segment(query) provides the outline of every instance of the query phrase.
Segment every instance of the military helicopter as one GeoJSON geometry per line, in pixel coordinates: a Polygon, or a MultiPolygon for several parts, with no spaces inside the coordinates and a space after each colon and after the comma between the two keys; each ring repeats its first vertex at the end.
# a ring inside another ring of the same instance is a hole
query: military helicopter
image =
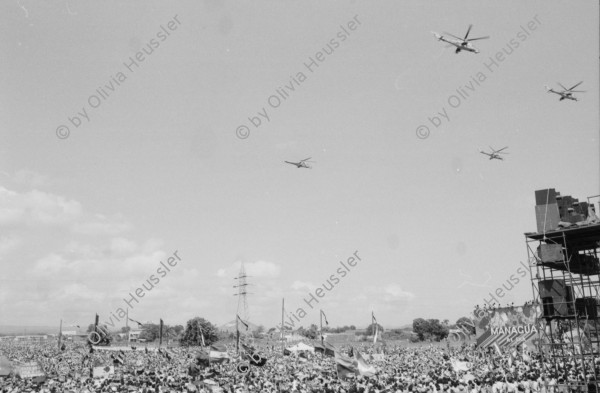
{"type": "Polygon", "coordinates": [[[463,50],[475,53],[479,53],[479,50],[471,45],[471,41],[480,40],[489,38],[489,36],[467,39],[473,25],[469,25],[469,26],[464,38],[458,37],[449,33],[443,32],[454,39],[449,39],[437,33],[432,32],[437,39],[452,45],[456,47],[455,53],[458,54],[463,50]]]}
{"type": "Polygon", "coordinates": [[[509,147],[508,146],[501,149],[497,150],[491,147],[489,148],[493,151],[491,153],[483,152],[485,151],[480,151],[482,154],[487,155],[488,155],[490,160],[494,159],[503,160],[503,158],[499,155],[502,154],[509,154],[506,152],[501,152],[505,149],[509,147]]]}
{"type": "Polygon", "coordinates": [[[311,169],[311,167],[306,163],[311,159],[309,156],[309,158],[302,160],[298,162],[294,162],[284,161],[286,163],[294,165],[298,168],[304,168],[311,169]]]}
{"type": "Polygon", "coordinates": [[[548,93],[553,93],[557,94],[561,96],[559,100],[560,101],[567,99],[578,101],[578,99],[571,94],[574,93],[581,93],[585,92],[583,91],[572,90],[574,89],[580,85],[583,81],[581,81],[572,87],[568,89],[560,83],[558,83],[563,89],[563,91],[556,91],[552,89],[547,86],[545,86],[548,93]]]}

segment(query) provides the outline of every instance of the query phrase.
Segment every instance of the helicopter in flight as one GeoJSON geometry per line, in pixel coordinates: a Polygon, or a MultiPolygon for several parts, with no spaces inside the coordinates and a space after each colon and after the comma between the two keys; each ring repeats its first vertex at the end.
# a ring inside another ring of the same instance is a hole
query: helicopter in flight
{"type": "Polygon", "coordinates": [[[585,92],[583,91],[572,90],[574,89],[580,85],[583,81],[581,81],[572,87],[568,89],[560,83],[558,83],[563,89],[563,91],[556,91],[551,88],[547,86],[545,86],[548,93],[554,93],[560,95],[559,101],[561,101],[565,99],[569,99],[571,100],[578,101],[578,99],[571,94],[574,93],[581,93],[585,92]]]}
{"type": "Polygon", "coordinates": [[[284,161],[286,163],[294,165],[298,168],[304,168],[311,169],[311,167],[306,163],[312,158],[308,157],[310,158],[307,158],[298,162],[294,162],[284,161]]]}
{"type": "Polygon", "coordinates": [[[503,160],[503,158],[499,155],[502,154],[508,154],[507,152],[503,152],[504,149],[508,148],[508,146],[495,151],[495,149],[491,147],[489,148],[493,151],[490,153],[482,151],[479,152],[490,157],[489,159],[491,160],[494,159],[503,160]]]}
{"type": "Polygon", "coordinates": [[[434,32],[432,32],[435,37],[439,40],[447,43],[456,47],[455,53],[457,54],[464,50],[475,53],[479,53],[479,50],[471,45],[471,41],[480,40],[489,38],[489,36],[467,39],[473,25],[469,25],[469,26],[464,38],[458,37],[449,33],[444,32],[445,35],[452,37],[453,38],[447,38],[444,36],[434,32]]]}

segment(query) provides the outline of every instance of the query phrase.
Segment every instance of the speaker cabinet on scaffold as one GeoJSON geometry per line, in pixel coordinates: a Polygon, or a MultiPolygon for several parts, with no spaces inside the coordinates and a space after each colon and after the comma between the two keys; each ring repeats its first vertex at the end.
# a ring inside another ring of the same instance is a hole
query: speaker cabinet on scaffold
{"type": "Polygon", "coordinates": [[[539,282],[539,292],[543,305],[543,318],[563,317],[574,316],[573,301],[573,292],[571,287],[566,285],[564,280],[543,280],[539,282]]]}

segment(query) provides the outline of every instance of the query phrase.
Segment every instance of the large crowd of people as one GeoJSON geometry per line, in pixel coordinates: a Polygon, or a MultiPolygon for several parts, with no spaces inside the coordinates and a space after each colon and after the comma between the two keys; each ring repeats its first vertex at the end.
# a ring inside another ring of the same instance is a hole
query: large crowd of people
{"type": "MultiPolygon", "coordinates": [[[[355,347],[369,363],[375,366],[377,374],[368,377],[358,374],[349,378],[338,377],[335,359],[322,353],[283,354],[281,346],[264,343],[258,349],[267,362],[261,367],[251,365],[247,371],[239,367],[241,359],[236,358],[236,348],[230,344],[226,347],[233,360],[205,365],[199,359],[200,347],[171,347],[162,351],[150,350],[140,347],[122,352],[99,350],[92,351],[85,343],[67,343],[60,349],[55,341],[30,343],[5,340],[0,343],[0,355],[11,361],[15,369],[10,374],[0,378],[0,392],[74,392],[144,392],[225,392],[229,393],[262,392],[270,393],[281,392],[331,392],[474,393],[547,393],[596,392],[595,376],[582,374],[581,360],[576,356],[552,364],[524,348],[503,353],[493,349],[482,349],[472,345],[424,345],[413,347],[387,345],[383,348],[384,356],[371,356],[376,349],[364,344],[355,347]],[[46,377],[20,377],[17,372],[19,364],[30,364],[37,361],[46,377]],[[105,367],[106,373],[94,376],[94,367],[105,367]]],[[[346,356],[352,349],[348,344],[335,348],[346,356]]],[[[587,370],[594,369],[595,365],[586,365],[587,370]]]]}

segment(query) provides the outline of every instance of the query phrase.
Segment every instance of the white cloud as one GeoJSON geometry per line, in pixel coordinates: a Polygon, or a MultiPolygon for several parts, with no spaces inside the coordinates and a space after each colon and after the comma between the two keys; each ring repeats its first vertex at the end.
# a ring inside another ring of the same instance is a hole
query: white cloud
{"type": "MultiPolygon", "coordinates": [[[[18,253],[18,263],[5,264],[4,271],[9,280],[3,280],[0,284],[1,314],[8,316],[4,323],[40,323],[40,320],[55,319],[59,315],[88,315],[90,308],[105,315],[115,310],[114,304],[122,305],[122,298],[142,285],[156,270],[161,260],[165,260],[174,250],[164,251],[162,239],[149,239],[140,243],[121,234],[132,227],[126,219],[119,215],[110,216],[86,213],[79,202],[57,195],[35,190],[22,192],[0,187],[0,262],[8,252],[17,255],[14,250],[27,245],[27,251],[18,253]]],[[[145,296],[136,307],[140,312],[144,309],[167,309],[168,305],[157,299],[163,291],[170,294],[181,289],[189,296],[190,290],[198,283],[186,281],[184,285],[175,278],[184,271],[176,272],[177,267],[152,290],[152,296],[145,296]]]]}
{"type": "Polygon", "coordinates": [[[416,296],[413,293],[409,292],[403,290],[400,285],[396,284],[389,284],[384,288],[384,292],[387,296],[386,297],[391,300],[392,299],[412,299],[416,296]]]}
{"type": "Polygon", "coordinates": [[[131,229],[131,224],[125,221],[122,216],[107,217],[103,215],[97,214],[91,220],[83,222],[79,222],[74,225],[73,230],[74,232],[82,234],[96,236],[103,235],[114,236],[119,235],[131,229]]]}
{"type": "Polygon", "coordinates": [[[255,262],[249,263],[244,265],[247,273],[252,276],[259,277],[270,277],[274,278],[279,276],[281,270],[280,266],[270,262],[260,260],[255,262]]]}
{"type": "Polygon", "coordinates": [[[299,281],[297,280],[292,283],[291,288],[295,290],[307,289],[312,292],[313,291],[317,288],[314,284],[307,282],[299,281]]]}
{"type": "Polygon", "coordinates": [[[131,253],[136,251],[137,247],[136,243],[127,239],[120,237],[111,239],[110,244],[110,250],[118,255],[131,253]]]}
{"type": "Polygon", "coordinates": [[[0,226],[13,225],[26,225],[31,226],[40,225],[62,225],[71,223],[81,216],[82,212],[81,206],[78,202],[59,196],[35,190],[24,193],[19,193],[12,191],[0,186],[0,226]]]}
{"type": "Polygon", "coordinates": [[[61,256],[56,254],[51,254],[44,257],[37,261],[34,267],[34,273],[42,277],[57,277],[57,274],[62,271],[67,269],[67,260],[61,256]]]}

